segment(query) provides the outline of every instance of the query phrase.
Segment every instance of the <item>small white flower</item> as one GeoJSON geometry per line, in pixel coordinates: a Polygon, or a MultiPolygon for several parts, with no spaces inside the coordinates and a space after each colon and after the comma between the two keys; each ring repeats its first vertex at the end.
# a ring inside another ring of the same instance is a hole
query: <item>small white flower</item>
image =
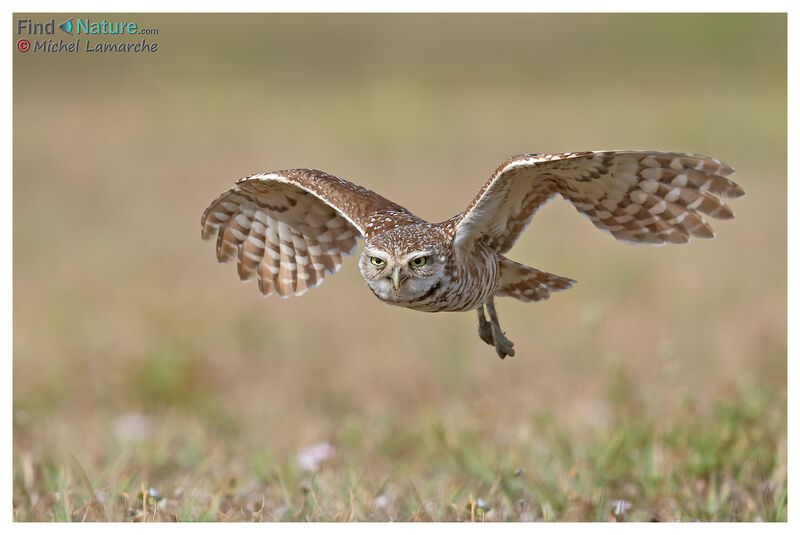
{"type": "Polygon", "coordinates": [[[335,453],[335,449],[329,442],[321,442],[302,449],[297,456],[297,461],[301,469],[311,472],[315,472],[319,470],[319,465],[324,461],[333,457],[335,453]]]}
{"type": "Polygon", "coordinates": [[[385,494],[381,494],[373,500],[373,504],[376,509],[383,509],[389,506],[391,502],[389,498],[385,494]]]}
{"type": "Polygon", "coordinates": [[[613,511],[614,516],[618,517],[623,515],[632,507],[631,503],[624,500],[615,500],[611,502],[613,508],[612,513],[613,511]]]}

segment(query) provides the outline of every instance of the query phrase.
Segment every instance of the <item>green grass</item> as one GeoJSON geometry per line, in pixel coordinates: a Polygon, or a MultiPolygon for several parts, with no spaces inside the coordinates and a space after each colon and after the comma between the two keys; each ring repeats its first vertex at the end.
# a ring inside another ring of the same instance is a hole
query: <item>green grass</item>
{"type": "MultiPolygon", "coordinates": [[[[786,474],[780,445],[785,442],[784,400],[760,391],[738,393],[732,400],[703,411],[687,402],[680,418],[656,422],[637,410],[634,398],[619,398],[609,425],[582,432],[568,431],[545,410],[520,417],[523,433],[497,433],[490,423],[466,425],[432,417],[403,426],[389,420],[350,422],[328,436],[336,451],[314,471],[301,470],[294,452],[272,452],[268,446],[240,443],[240,434],[226,435],[209,420],[172,424],[176,419],[169,412],[156,419],[147,440],[116,441],[101,449],[106,468],[85,478],[79,452],[60,459],[45,455],[33,461],[36,450],[19,452],[15,458],[14,513],[17,520],[253,521],[450,520],[693,521],[786,521],[787,512],[786,474]],[[616,499],[631,503],[623,519],[612,515],[616,499]],[[151,486],[159,497],[148,496],[151,486]]],[[[15,433],[24,435],[26,428],[18,424],[15,433]]]]}

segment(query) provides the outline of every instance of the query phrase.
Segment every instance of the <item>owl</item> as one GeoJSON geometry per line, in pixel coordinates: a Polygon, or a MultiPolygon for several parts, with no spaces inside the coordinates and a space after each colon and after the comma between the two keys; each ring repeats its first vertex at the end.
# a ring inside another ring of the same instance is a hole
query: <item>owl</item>
{"type": "Polygon", "coordinates": [[[495,298],[510,297],[526,302],[547,300],[551,293],[569,289],[576,281],[515,262],[505,256],[529,224],[534,214],[553,197],[560,195],[599,228],[618,239],[633,244],[686,244],[691,237],[714,238],[714,234],[704,215],[726,220],[734,214],[721,198],[744,196],[744,191],[729,178],[735,170],[715,158],[683,153],[624,150],[549,154],[523,154],[504,161],[481,188],[464,211],[440,223],[428,223],[405,208],[361,186],[315,169],[292,169],[244,177],[210,204],[201,217],[202,239],[216,235],[216,257],[221,263],[236,259],[240,280],[256,279],[262,295],[297,296],[321,284],[326,276],[336,273],[342,265],[342,257],[356,253],[358,239],[366,240],[359,261],[360,273],[374,295],[384,303],[428,312],[477,310],[478,336],[495,349],[500,358],[514,355],[513,344],[501,329],[495,307],[495,298]]]}

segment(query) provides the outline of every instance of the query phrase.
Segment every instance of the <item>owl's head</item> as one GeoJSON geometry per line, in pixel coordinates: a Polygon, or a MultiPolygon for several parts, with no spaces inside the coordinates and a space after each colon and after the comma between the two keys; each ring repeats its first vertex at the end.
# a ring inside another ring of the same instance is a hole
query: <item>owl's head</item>
{"type": "Polygon", "coordinates": [[[375,295],[380,299],[391,304],[403,305],[424,297],[441,285],[448,256],[445,245],[446,241],[444,234],[427,224],[399,227],[373,237],[365,244],[359,263],[361,274],[375,295]]]}

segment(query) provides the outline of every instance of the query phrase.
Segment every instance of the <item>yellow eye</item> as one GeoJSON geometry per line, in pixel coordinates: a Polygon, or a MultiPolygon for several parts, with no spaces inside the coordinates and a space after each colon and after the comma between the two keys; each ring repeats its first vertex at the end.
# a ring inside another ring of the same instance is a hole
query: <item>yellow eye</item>
{"type": "Polygon", "coordinates": [[[427,258],[423,256],[424,257],[417,257],[410,261],[410,265],[414,267],[420,267],[426,264],[427,258]]]}
{"type": "Polygon", "coordinates": [[[376,257],[370,257],[370,260],[373,265],[378,266],[382,266],[386,264],[386,260],[376,257]]]}

